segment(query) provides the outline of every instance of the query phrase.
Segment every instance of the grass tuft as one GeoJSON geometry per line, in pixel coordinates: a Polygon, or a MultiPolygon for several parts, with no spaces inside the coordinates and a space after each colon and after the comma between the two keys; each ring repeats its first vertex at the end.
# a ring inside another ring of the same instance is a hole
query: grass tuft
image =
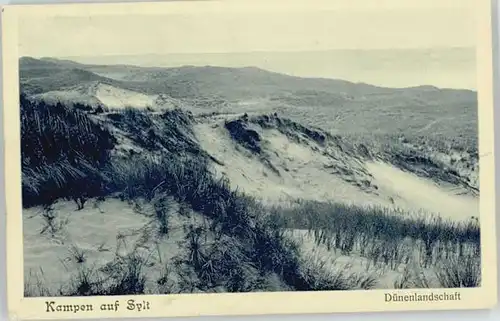
{"type": "Polygon", "coordinates": [[[452,258],[445,260],[438,265],[435,270],[436,275],[440,283],[443,288],[460,288],[481,287],[481,269],[480,258],[475,256],[465,256],[467,257],[456,258],[452,258]]]}

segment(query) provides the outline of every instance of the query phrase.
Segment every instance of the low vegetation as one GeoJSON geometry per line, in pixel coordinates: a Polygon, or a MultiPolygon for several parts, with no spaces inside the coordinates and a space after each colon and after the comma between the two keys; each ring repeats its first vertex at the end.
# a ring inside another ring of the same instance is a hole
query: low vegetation
{"type": "Polygon", "coordinates": [[[329,202],[300,201],[289,207],[278,206],[273,209],[270,219],[277,225],[293,230],[307,230],[318,246],[325,246],[328,250],[337,251],[342,255],[358,255],[368,259],[373,266],[381,266],[396,270],[403,268],[410,263],[415,263],[422,268],[430,268],[434,270],[442,287],[451,287],[478,286],[480,278],[480,229],[478,221],[474,219],[466,222],[457,222],[423,213],[417,218],[401,211],[377,207],[363,207],[329,202]]]}
{"type": "Polygon", "coordinates": [[[115,140],[111,133],[94,122],[82,111],[66,107],[60,104],[53,106],[42,102],[36,103],[30,101],[22,94],[20,100],[21,126],[21,145],[23,206],[48,205],[59,198],[73,199],[81,203],[89,197],[96,197],[105,192],[103,185],[108,179],[102,175],[102,169],[110,162],[110,151],[114,148],[115,140]]]}

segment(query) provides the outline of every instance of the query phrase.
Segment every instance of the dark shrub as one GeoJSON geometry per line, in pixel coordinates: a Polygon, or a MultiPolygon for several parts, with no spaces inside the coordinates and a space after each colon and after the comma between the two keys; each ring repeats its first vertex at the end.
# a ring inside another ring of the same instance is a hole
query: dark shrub
{"type": "Polygon", "coordinates": [[[23,180],[23,206],[30,206],[49,203],[60,197],[76,198],[86,194],[95,194],[102,190],[103,177],[100,171],[110,158],[110,150],[114,147],[115,141],[114,137],[105,129],[91,120],[87,114],[81,110],[67,107],[59,103],[55,105],[50,105],[43,102],[35,103],[21,95],[20,99],[21,129],[21,149],[23,180]]]}

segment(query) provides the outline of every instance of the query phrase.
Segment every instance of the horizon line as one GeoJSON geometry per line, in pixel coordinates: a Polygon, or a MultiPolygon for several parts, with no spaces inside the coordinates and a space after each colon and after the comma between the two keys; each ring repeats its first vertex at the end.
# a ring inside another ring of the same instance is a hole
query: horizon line
{"type": "MultiPolygon", "coordinates": [[[[184,68],[188,67],[199,68],[207,67],[214,68],[239,69],[256,69],[271,73],[295,78],[308,79],[325,80],[340,81],[357,85],[365,85],[377,88],[400,90],[405,89],[412,89],[426,87],[442,90],[471,91],[470,92],[478,93],[477,89],[467,88],[440,87],[438,86],[428,84],[424,84],[402,87],[395,87],[379,85],[360,81],[358,82],[347,80],[339,78],[315,76],[308,76],[310,77],[293,75],[282,72],[273,71],[261,67],[249,65],[238,67],[234,67],[211,65],[191,65],[187,64],[183,65],[166,67],[167,66],[145,66],[123,63],[111,64],[89,63],[83,63],[68,59],[72,57],[63,58],[65,57],[47,56],[40,57],[26,56],[21,56],[17,59],[28,58],[39,60],[52,60],[67,61],[77,65],[90,66],[100,66],[104,67],[109,66],[116,66],[131,67],[149,69],[162,69],[166,70],[178,68],[184,68]]],[[[91,57],[89,56],[71,56],[74,57],[91,57]]],[[[113,80],[113,78],[105,77],[105,78],[113,80]]],[[[128,55],[131,56],[141,56],[139,55],[128,55]]],[[[157,55],[163,55],[162,53],[157,55]]]]}

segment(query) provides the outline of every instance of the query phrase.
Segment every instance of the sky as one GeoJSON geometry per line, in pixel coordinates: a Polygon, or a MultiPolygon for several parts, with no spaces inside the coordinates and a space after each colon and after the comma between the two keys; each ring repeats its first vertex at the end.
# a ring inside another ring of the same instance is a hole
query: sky
{"type": "Polygon", "coordinates": [[[162,9],[135,11],[120,10],[96,11],[91,10],[36,13],[19,17],[19,56],[58,57],[93,63],[132,63],[140,65],[172,66],[186,64],[196,65],[253,66],[299,76],[336,78],[392,86],[427,84],[443,87],[473,89],[475,85],[475,56],[476,28],[472,0],[382,0],[374,2],[358,0],[344,1],[331,0],[322,6],[306,6],[304,1],[290,2],[286,10],[278,6],[246,6],[218,6],[219,1],[199,3],[192,7],[187,4],[167,6],[162,9]]]}

